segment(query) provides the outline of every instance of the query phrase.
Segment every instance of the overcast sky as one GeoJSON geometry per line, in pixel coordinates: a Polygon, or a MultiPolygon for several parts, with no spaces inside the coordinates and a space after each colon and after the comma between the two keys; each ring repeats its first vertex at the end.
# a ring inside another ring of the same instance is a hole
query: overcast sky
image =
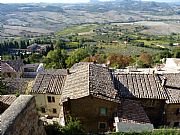
{"type": "MultiPolygon", "coordinates": [[[[50,3],[70,3],[83,2],[87,2],[90,0],[0,0],[0,3],[37,3],[41,2],[50,3]]],[[[168,2],[172,1],[173,2],[180,2],[180,0],[143,0],[146,1],[155,1],[166,2],[164,1],[168,2]]],[[[101,0],[104,1],[109,1],[107,0],[101,0]]]]}

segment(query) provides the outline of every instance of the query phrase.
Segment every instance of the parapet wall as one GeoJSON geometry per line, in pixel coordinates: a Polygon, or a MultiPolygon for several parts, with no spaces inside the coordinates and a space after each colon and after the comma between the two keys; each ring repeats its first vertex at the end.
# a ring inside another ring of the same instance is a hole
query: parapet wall
{"type": "Polygon", "coordinates": [[[0,122],[1,135],[46,135],[44,128],[42,124],[39,120],[39,118],[36,109],[35,103],[35,99],[33,96],[29,95],[22,95],[16,99],[11,105],[1,116],[1,124],[0,122]]]}

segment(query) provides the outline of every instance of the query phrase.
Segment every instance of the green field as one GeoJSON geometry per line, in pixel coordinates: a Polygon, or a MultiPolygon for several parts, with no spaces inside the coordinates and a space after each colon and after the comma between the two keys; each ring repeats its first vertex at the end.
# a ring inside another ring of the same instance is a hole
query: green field
{"type": "Polygon", "coordinates": [[[91,24],[84,24],[86,25],[82,25],[69,27],[65,29],[58,32],[57,31],[57,35],[61,36],[62,35],[67,35],[79,33],[89,32],[97,27],[99,25],[91,24]]]}
{"type": "Polygon", "coordinates": [[[158,40],[149,41],[145,40],[135,40],[138,42],[144,42],[145,45],[168,45],[170,43],[168,41],[158,40]]]}
{"type": "Polygon", "coordinates": [[[150,132],[134,133],[136,132],[132,133],[125,133],[119,132],[121,133],[113,133],[108,135],[180,135],[180,129],[155,129],[154,131],[150,132]]]}
{"type": "Polygon", "coordinates": [[[151,54],[156,54],[161,51],[161,50],[150,48],[139,47],[130,45],[116,44],[118,45],[111,44],[105,45],[107,44],[102,44],[97,46],[99,47],[97,48],[101,48],[105,53],[106,54],[112,54],[112,53],[116,54],[129,55],[138,55],[143,52],[147,52],[151,54]]]}

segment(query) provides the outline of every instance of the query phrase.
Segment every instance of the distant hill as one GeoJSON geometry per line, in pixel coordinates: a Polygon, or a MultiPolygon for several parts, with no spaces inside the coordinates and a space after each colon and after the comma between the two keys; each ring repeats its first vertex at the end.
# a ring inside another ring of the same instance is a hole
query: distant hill
{"type": "Polygon", "coordinates": [[[180,7],[174,4],[164,3],[151,2],[135,0],[121,0],[101,2],[95,2],[99,0],[92,0],[92,3],[76,4],[53,4],[41,3],[37,4],[33,3],[27,4],[0,4],[0,23],[2,26],[0,36],[14,36],[48,34],[65,28],[71,26],[79,24],[96,23],[100,24],[102,23],[125,22],[147,21],[152,20],[150,21],[161,20],[176,20],[180,19],[180,7]],[[177,14],[179,16],[173,16],[177,14]]]}

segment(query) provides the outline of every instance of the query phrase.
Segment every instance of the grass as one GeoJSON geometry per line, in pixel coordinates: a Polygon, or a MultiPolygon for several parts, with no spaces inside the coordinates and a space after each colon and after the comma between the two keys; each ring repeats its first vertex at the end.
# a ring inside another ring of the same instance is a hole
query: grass
{"type": "Polygon", "coordinates": [[[65,29],[58,32],[57,31],[57,35],[61,35],[59,36],[72,34],[80,33],[89,32],[97,27],[99,25],[91,24],[84,24],[86,25],[74,26],[70,27],[65,29]]]}
{"type": "Polygon", "coordinates": [[[139,42],[144,42],[145,45],[153,45],[151,44],[158,45],[158,44],[161,45],[168,45],[169,43],[170,42],[159,40],[152,40],[154,41],[150,40],[152,41],[142,40],[135,40],[139,42]]]}
{"type": "Polygon", "coordinates": [[[79,44],[79,42],[67,42],[66,45],[66,47],[71,49],[78,48],[79,44]]]}
{"type": "Polygon", "coordinates": [[[108,135],[180,135],[180,130],[178,129],[155,129],[155,130],[151,132],[147,132],[137,133],[136,132],[132,133],[125,133],[121,132],[117,133],[112,133],[108,135]]]}

